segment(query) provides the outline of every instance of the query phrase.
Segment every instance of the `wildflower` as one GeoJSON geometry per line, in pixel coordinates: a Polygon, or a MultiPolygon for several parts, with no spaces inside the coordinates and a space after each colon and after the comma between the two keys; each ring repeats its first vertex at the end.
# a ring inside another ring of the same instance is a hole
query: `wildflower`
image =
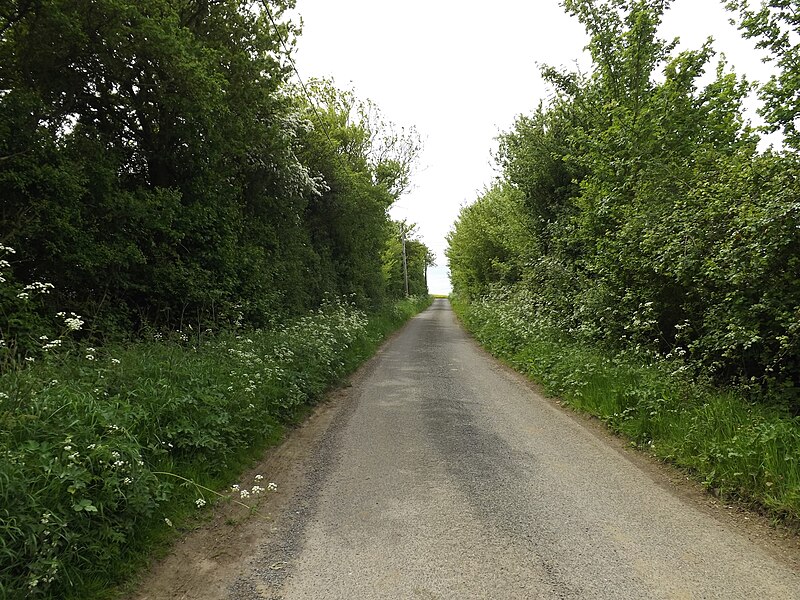
{"type": "Polygon", "coordinates": [[[8,399],[9,397],[9,395],[8,394],[4,392],[0,392],[0,399],[8,399]]]}
{"type": "Polygon", "coordinates": [[[238,484],[233,484],[231,487],[232,491],[237,492],[239,491],[240,487],[238,484]]]}
{"type": "Polygon", "coordinates": [[[25,292],[38,292],[43,294],[47,294],[50,290],[54,289],[53,284],[40,282],[35,282],[24,287],[25,292]]]}
{"type": "Polygon", "coordinates": [[[248,498],[250,494],[246,489],[242,489],[239,491],[241,499],[242,498],[248,498]]]}
{"type": "Polygon", "coordinates": [[[263,475],[259,474],[257,474],[256,476],[255,474],[254,480],[259,481],[263,480],[263,475]]]}
{"type": "Polygon", "coordinates": [[[125,485],[129,485],[132,483],[132,479],[128,477],[125,477],[122,481],[123,484],[125,485]]]}
{"type": "Polygon", "coordinates": [[[50,341],[42,346],[42,349],[46,352],[54,348],[60,347],[62,343],[62,340],[58,339],[57,339],[50,341]]]}
{"type": "Polygon", "coordinates": [[[252,493],[257,495],[258,494],[262,493],[264,490],[264,488],[260,486],[256,485],[255,484],[252,488],[252,493]]]}
{"type": "Polygon", "coordinates": [[[86,359],[90,361],[94,361],[95,359],[94,355],[90,354],[87,354],[85,357],[86,359]]]}
{"type": "Polygon", "coordinates": [[[169,518],[164,518],[164,521],[167,526],[172,527],[173,527],[173,524],[169,518]]]}
{"type": "Polygon", "coordinates": [[[71,317],[66,317],[64,313],[58,313],[58,316],[64,318],[65,325],[69,331],[77,331],[81,329],[84,323],[80,316],[75,313],[70,313],[71,317]]]}
{"type": "Polygon", "coordinates": [[[199,498],[195,500],[195,503],[198,509],[203,507],[206,505],[206,501],[202,498],[199,498]]]}
{"type": "Polygon", "coordinates": [[[25,361],[31,363],[35,362],[35,358],[33,357],[27,356],[29,357],[25,357],[25,361]]]}
{"type": "Polygon", "coordinates": [[[17,294],[17,298],[21,299],[22,300],[28,300],[29,298],[29,293],[27,292],[21,292],[17,294]]]}
{"type": "Polygon", "coordinates": [[[40,522],[43,524],[49,524],[51,520],[49,520],[52,516],[52,514],[48,512],[44,512],[42,516],[40,522]]]}
{"type": "Polygon", "coordinates": [[[37,578],[33,578],[29,581],[28,585],[30,589],[33,589],[37,587],[39,582],[39,579],[37,578]]]}
{"type": "Polygon", "coordinates": [[[270,482],[267,487],[269,491],[276,491],[277,489],[277,484],[273,482],[270,482]]]}
{"type": "Polygon", "coordinates": [[[66,445],[65,447],[64,445],[64,450],[66,451],[70,451],[72,448],[72,446],[70,445],[66,445]]]}
{"type": "Polygon", "coordinates": [[[43,335],[39,337],[39,340],[45,341],[49,339],[47,335],[43,335]]]}
{"type": "Polygon", "coordinates": [[[116,358],[112,358],[111,361],[111,363],[117,365],[115,364],[120,364],[121,361],[120,360],[116,358]]]}

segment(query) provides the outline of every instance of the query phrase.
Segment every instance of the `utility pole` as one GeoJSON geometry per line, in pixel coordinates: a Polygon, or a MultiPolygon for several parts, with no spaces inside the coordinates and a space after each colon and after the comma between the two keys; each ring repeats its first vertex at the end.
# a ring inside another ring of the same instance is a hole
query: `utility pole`
{"type": "Polygon", "coordinates": [[[406,233],[404,223],[401,227],[402,253],[403,263],[404,280],[405,290],[405,296],[408,297],[409,295],[408,268],[407,270],[406,240],[406,233]]]}

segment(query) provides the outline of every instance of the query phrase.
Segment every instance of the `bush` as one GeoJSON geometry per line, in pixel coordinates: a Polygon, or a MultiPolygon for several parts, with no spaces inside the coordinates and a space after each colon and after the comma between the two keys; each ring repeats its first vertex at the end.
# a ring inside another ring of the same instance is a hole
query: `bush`
{"type": "Polygon", "coordinates": [[[563,399],[572,406],[601,418],[614,430],[659,457],[691,470],[708,487],[721,494],[763,507],[775,516],[800,522],[800,468],[795,457],[800,456],[800,417],[792,416],[786,409],[747,401],[743,394],[730,390],[721,390],[691,376],[684,358],[676,354],[667,358],[639,351],[612,353],[529,318],[531,306],[521,297],[495,297],[469,304],[456,300],[453,305],[465,325],[488,350],[543,385],[546,391],[563,399]]]}
{"type": "Polygon", "coordinates": [[[383,337],[430,301],[426,297],[401,301],[369,317],[352,305],[334,299],[317,310],[274,329],[214,333],[190,330],[133,344],[50,353],[35,363],[0,375],[0,597],[83,597],[103,590],[115,576],[128,571],[127,561],[152,542],[153,533],[189,507],[211,500],[207,488],[224,484],[237,470],[249,448],[257,448],[278,435],[282,427],[373,351],[383,337]]]}

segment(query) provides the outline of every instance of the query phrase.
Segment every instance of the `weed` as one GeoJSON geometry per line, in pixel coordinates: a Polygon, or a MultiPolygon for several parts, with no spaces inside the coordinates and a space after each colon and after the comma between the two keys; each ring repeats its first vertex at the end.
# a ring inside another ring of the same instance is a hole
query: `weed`
{"type": "Polygon", "coordinates": [[[271,490],[275,485],[261,479],[234,489],[229,484],[259,451],[273,441],[333,383],[342,378],[373,352],[384,336],[426,305],[429,299],[408,299],[370,316],[343,302],[333,300],[312,313],[270,330],[238,330],[206,337],[202,344],[193,336],[176,335],[133,344],[48,353],[33,365],[23,364],[0,375],[0,598],[96,598],[109,596],[111,586],[142,565],[154,546],[173,537],[177,528],[213,502],[221,490],[240,501],[271,490]]]}
{"type": "Polygon", "coordinates": [[[724,496],[737,498],[767,509],[773,516],[794,521],[800,519],[800,418],[778,407],[748,401],[734,390],[719,389],[697,377],[691,378],[680,355],[657,358],[633,351],[611,354],[530,318],[531,312],[516,299],[495,299],[466,304],[455,300],[453,305],[464,324],[488,350],[543,385],[546,392],[560,397],[573,407],[597,416],[616,432],[628,437],[639,447],[694,472],[703,484],[724,496]]]}

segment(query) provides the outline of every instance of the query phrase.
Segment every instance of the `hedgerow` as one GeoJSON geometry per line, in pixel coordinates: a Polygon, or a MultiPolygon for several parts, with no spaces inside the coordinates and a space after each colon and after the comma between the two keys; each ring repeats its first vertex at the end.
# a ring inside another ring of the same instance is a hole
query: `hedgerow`
{"type": "Polygon", "coordinates": [[[159,532],[216,497],[212,490],[226,486],[253,451],[272,439],[306,407],[316,401],[325,390],[369,355],[384,335],[430,302],[423,297],[403,300],[369,316],[349,303],[333,299],[317,310],[276,328],[219,332],[189,330],[132,344],[110,344],[100,348],[77,347],[55,352],[0,375],[0,596],[7,598],[82,598],[108,595],[113,585],[139,565],[159,532]]]}

